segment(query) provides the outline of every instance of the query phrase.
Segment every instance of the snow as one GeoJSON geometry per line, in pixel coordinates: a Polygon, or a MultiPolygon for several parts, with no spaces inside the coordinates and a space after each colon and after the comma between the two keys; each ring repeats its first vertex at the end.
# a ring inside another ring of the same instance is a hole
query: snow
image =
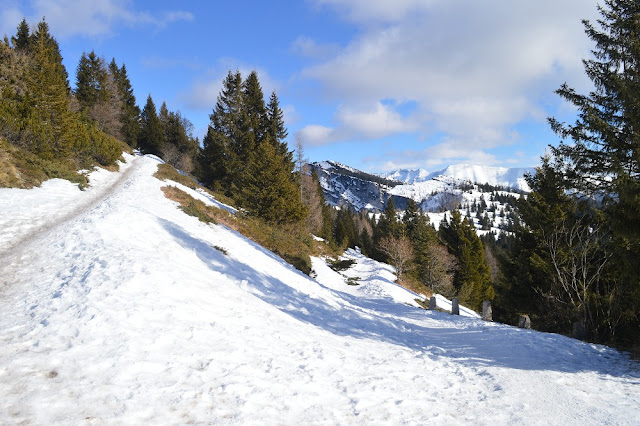
{"type": "Polygon", "coordinates": [[[530,189],[524,178],[525,173],[531,173],[535,172],[535,168],[514,168],[483,166],[464,164],[455,164],[446,167],[441,170],[433,172],[429,172],[423,169],[417,169],[413,170],[403,169],[390,172],[382,175],[386,178],[399,180],[409,186],[429,181],[443,177],[459,181],[483,184],[489,184],[493,186],[502,186],[516,188],[529,193],[530,189]]]}
{"type": "MultiPolygon", "coordinates": [[[[91,187],[83,192],[67,182],[51,181],[34,190],[0,189],[0,424],[185,424],[189,423],[244,424],[636,424],[640,406],[640,376],[637,364],[615,350],[566,338],[415,307],[414,294],[394,285],[393,269],[350,250],[344,255],[357,261],[352,268],[338,275],[320,259],[312,259],[317,282],[294,269],[273,254],[223,226],[206,225],[180,211],[159,189],[168,183],[152,178],[159,161],[153,157],[129,157],[118,173],[95,171],[90,176],[91,187]],[[347,277],[358,277],[359,286],[346,285],[347,277]]],[[[209,196],[183,188],[212,206],[217,202],[209,196]]]]}

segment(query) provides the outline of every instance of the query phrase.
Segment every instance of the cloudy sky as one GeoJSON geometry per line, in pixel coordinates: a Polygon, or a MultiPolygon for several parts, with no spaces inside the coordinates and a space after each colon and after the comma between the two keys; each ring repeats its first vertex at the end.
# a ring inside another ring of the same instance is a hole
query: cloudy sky
{"type": "Polygon", "coordinates": [[[547,146],[558,142],[545,120],[549,115],[571,121],[575,112],[552,92],[565,81],[582,92],[591,89],[580,60],[589,57],[593,44],[584,34],[581,19],[597,20],[597,0],[318,0],[228,1],[28,0],[24,1],[0,0],[0,33],[12,35],[23,16],[33,25],[44,16],[60,45],[73,87],[76,67],[82,52],[92,51],[126,65],[139,104],[143,105],[149,92],[158,106],[164,100],[171,110],[179,110],[193,122],[199,135],[204,134],[224,76],[231,70],[240,70],[244,75],[256,69],[266,95],[275,89],[283,107],[292,145],[296,135],[302,136],[307,156],[313,161],[332,159],[368,171],[423,167],[431,171],[454,162],[515,167],[536,165],[547,146]]]}

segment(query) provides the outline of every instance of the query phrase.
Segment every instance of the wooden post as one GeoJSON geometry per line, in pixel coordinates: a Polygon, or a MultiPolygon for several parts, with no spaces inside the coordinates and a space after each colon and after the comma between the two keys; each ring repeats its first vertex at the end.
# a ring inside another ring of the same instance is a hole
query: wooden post
{"type": "Polygon", "coordinates": [[[436,309],[437,304],[436,302],[436,298],[437,297],[433,296],[431,297],[430,298],[429,305],[429,309],[436,309]]]}
{"type": "Polygon", "coordinates": [[[453,298],[452,301],[452,305],[451,314],[454,315],[460,315],[459,306],[459,302],[458,298],[453,298]]]}
{"type": "Polygon", "coordinates": [[[482,319],[486,321],[492,321],[492,314],[491,301],[487,300],[483,302],[483,306],[482,319]]]}

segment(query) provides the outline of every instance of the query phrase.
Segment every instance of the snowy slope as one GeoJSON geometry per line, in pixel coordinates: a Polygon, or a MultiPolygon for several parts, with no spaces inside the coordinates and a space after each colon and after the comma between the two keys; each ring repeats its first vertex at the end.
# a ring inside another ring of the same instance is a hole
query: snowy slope
{"type": "Polygon", "coordinates": [[[351,424],[636,424],[640,405],[640,377],[637,366],[616,351],[566,338],[416,308],[410,304],[414,295],[392,284],[392,269],[350,253],[359,262],[345,274],[360,277],[362,289],[341,284],[342,276],[314,261],[319,283],[300,273],[269,252],[226,228],[204,224],[184,214],[159,191],[165,183],[152,178],[159,161],[151,157],[134,157],[117,173],[100,172],[92,176],[93,189],[82,193],[66,182],[54,182],[39,190],[0,190],[0,402],[0,423],[7,424],[351,424]]]}

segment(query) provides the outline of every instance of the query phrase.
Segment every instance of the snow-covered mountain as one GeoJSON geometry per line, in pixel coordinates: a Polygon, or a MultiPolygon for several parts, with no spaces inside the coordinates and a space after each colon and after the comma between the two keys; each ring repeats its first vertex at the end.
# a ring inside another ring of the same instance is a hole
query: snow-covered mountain
{"type": "Polygon", "coordinates": [[[336,206],[347,206],[356,210],[367,209],[375,209],[382,210],[388,197],[388,192],[393,186],[401,184],[400,182],[358,170],[334,161],[325,161],[310,164],[311,168],[317,173],[326,199],[329,204],[336,206]]]}
{"type": "Polygon", "coordinates": [[[524,178],[524,174],[536,172],[534,168],[516,168],[496,167],[462,164],[455,164],[434,172],[429,172],[423,169],[412,169],[414,170],[402,169],[382,174],[380,175],[386,178],[400,181],[405,184],[411,185],[415,183],[428,181],[440,178],[446,178],[456,181],[467,182],[479,184],[488,184],[494,186],[499,186],[516,189],[527,192],[530,190],[524,178]]]}
{"type": "Polygon", "coordinates": [[[83,192],[67,181],[52,180],[33,190],[0,189],[0,409],[1,424],[405,424],[636,424],[640,405],[638,369],[623,353],[561,336],[481,321],[473,312],[463,316],[418,308],[414,300],[418,296],[394,284],[394,268],[374,261],[353,250],[343,256],[355,263],[343,273],[330,269],[323,258],[312,258],[315,280],[304,275],[267,250],[222,225],[206,224],[184,213],[162,193],[162,186],[174,185],[208,205],[230,209],[206,193],[152,177],[160,161],[152,156],[127,156],[120,172],[97,171],[90,175],[90,187],[83,192]]]}
{"type": "Polygon", "coordinates": [[[400,170],[380,175],[366,173],[333,161],[326,161],[310,164],[318,175],[327,201],[333,205],[344,205],[356,210],[367,209],[383,209],[387,198],[392,197],[397,208],[404,209],[409,199],[413,199],[426,211],[449,210],[452,196],[461,202],[462,187],[486,184],[498,189],[507,189],[511,188],[510,192],[527,192],[529,188],[524,178],[525,173],[534,172],[534,168],[510,168],[464,165],[452,165],[435,172],[428,172],[424,169],[408,170],[400,170]]]}

